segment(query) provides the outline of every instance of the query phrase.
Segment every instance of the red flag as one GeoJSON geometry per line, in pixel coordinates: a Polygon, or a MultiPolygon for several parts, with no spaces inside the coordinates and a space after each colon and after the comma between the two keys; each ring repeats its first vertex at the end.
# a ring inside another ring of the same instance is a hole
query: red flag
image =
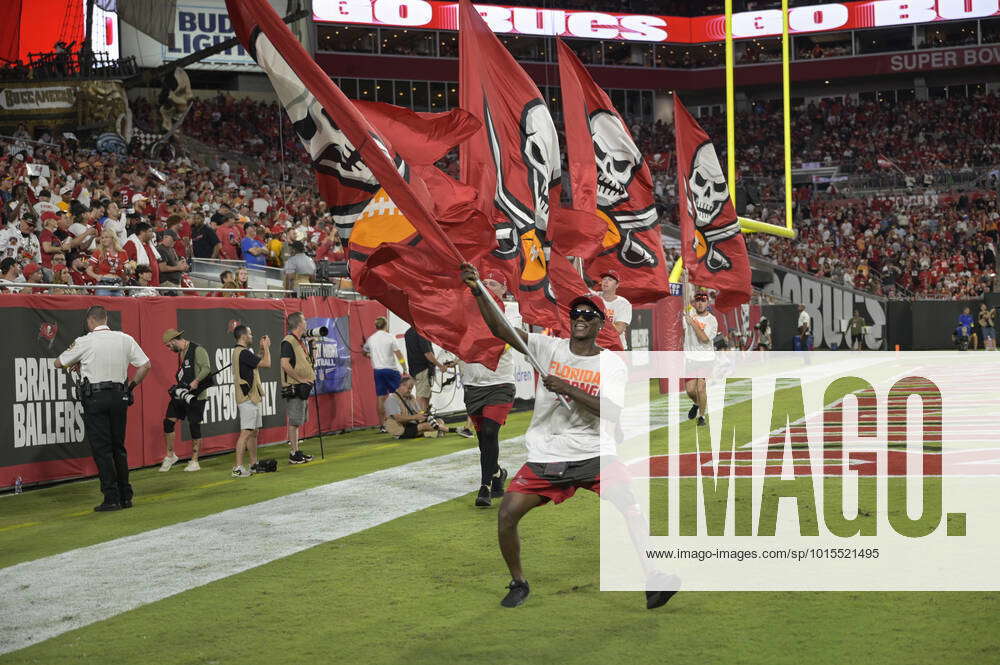
{"type": "Polygon", "coordinates": [[[471,114],[459,108],[446,112],[436,113],[416,112],[406,108],[379,102],[354,101],[353,103],[371,124],[377,128],[380,134],[388,140],[403,159],[410,164],[433,164],[452,148],[471,136],[482,127],[481,123],[471,114]]]}
{"type": "Polygon", "coordinates": [[[483,218],[472,215],[463,220],[437,220],[434,212],[446,208],[456,213],[454,202],[433,202],[438,191],[469,197],[470,188],[452,187],[437,177],[429,166],[410,166],[386,136],[380,133],[312,60],[266,0],[226,0],[230,18],[243,45],[268,75],[312,161],[341,235],[348,238],[351,272],[360,291],[374,297],[414,325],[425,337],[458,354],[464,360],[495,367],[504,345],[490,335],[457,273],[463,257],[436,222],[451,221],[455,235],[467,239],[471,245],[488,247],[493,233],[483,218]],[[469,337],[483,340],[477,345],[465,341],[469,337]]]}
{"type": "Polygon", "coordinates": [[[623,120],[604,91],[596,85],[590,75],[569,47],[557,39],[568,160],[574,209],[597,212],[601,241],[585,254],[587,273],[593,278],[610,269],[623,276],[617,292],[633,303],[654,302],[668,293],[668,278],[649,168],[623,120]]]}
{"type": "Polygon", "coordinates": [[[708,136],[675,95],[674,100],[675,131],[678,163],[677,174],[682,256],[691,283],[717,290],[716,307],[719,311],[725,311],[749,301],[751,293],[750,269],[747,251],[723,171],[713,144],[708,136]]]}
{"type": "Polygon", "coordinates": [[[554,295],[549,284],[544,246],[549,217],[551,192],[561,177],[558,137],[553,121],[537,87],[487,26],[469,0],[460,0],[460,106],[482,122],[484,128],[461,145],[462,180],[481,193],[481,209],[493,222],[498,243],[493,255],[504,268],[511,291],[519,303],[523,319],[546,328],[560,324],[554,295]]]}

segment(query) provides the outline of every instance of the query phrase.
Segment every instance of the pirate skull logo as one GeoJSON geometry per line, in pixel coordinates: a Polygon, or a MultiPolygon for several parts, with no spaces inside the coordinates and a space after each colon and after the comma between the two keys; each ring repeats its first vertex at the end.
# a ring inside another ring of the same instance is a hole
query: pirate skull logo
{"type": "Polygon", "coordinates": [[[632,140],[619,117],[611,112],[600,110],[590,116],[590,125],[597,168],[597,203],[602,208],[610,209],[629,199],[628,188],[642,163],[642,155],[632,140]]]}
{"type": "Polygon", "coordinates": [[[699,146],[695,153],[687,186],[688,213],[698,228],[707,226],[717,219],[729,197],[728,187],[714,147],[709,140],[699,146]]]}
{"type": "Polygon", "coordinates": [[[521,147],[523,160],[528,172],[528,185],[532,194],[535,223],[536,228],[546,230],[549,213],[549,190],[561,177],[560,158],[558,138],[554,123],[548,109],[540,99],[535,99],[527,104],[522,114],[521,127],[522,142],[521,147]]]}

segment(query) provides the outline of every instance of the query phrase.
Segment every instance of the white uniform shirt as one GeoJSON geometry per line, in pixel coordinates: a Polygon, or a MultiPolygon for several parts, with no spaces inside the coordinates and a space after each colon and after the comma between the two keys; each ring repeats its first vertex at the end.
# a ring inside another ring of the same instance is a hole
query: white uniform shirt
{"type": "Polygon", "coordinates": [[[693,327],[688,322],[687,317],[684,317],[684,348],[686,360],[703,361],[712,361],[715,357],[714,339],[718,331],[718,325],[716,317],[710,312],[706,311],[703,315],[699,315],[695,312],[692,316],[696,326],[700,328],[708,338],[708,342],[702,342],[698,337],[693,327]]]}
{"type": "Polygon", "coordinates": [[[134,339],[124,332],[110,330],[105,324],[94,329],[91,333],[77,338],[71,346],[58,357],[60,364],[66,368],[80,362],[81,376],[94,384],[107,381],[125,383],[127,379],[127,366],[141,367],[150,361],[134,339]]]}
{"type": "MultiPolygon", "coordinates": [[[[632,313],[632,306],[630,302],[621,296],[616,296],[614,300],[609,301],[602,299],[606,310],[612,323],[622,322],[628,325],[631,323],[632,313]]],[[[620,336],[621,341],[623,348],[628,349],[626,333],[623,331],[620,336]]]]}
{"type": "Polygon", "coordinates": [[[384,330],[378,330],[370,336],[364,345],[364,349],[370,356],[372,361],[373,369],[377,370],[382,369],[400,370],[396,355],[398,348],[392,335],[384,330]]]}
{"type": "MultiPolygon", "coordinates": [[[[540,379],[536,386],[535,406],[530,425],[525,435],[528,461],[540,463],[589,459],[601,455],[600,418],[571,400],[569,410],[562,406],[557,396],[546,389],[540,379]]],[[[552,374],[593,395],[599,395],[602,383],[601,368],[602,357],[613,372],[622,374],[604,383],[624,387],[625,365],[615,353],[606,350],[595,356],[577,356],[570,351],[570,340],[528,333],[528,348],[542,367],[552,374]]],[[[618,405],[623,403],[623,395],[605,395],[618,405]]]]}

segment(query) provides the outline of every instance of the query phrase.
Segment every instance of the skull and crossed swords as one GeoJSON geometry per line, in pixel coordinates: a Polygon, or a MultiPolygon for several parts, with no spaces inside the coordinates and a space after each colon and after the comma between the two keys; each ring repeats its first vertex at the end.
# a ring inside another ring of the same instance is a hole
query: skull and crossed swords
{"type": "Polygon", "coordinates": [[[719,243],[740,233],[739,225],[737,221],[715,228],[708,228],[721,214],[727,201],[730,197],[727,183],[714,146],[709,140],[700,145],[695,152],[686,186],[687,210],[695,225],[694,248],[700,259],[703,255],[706,267],[712,272],[730,269],[732,265],[731,260],[717,247],[719,243]]]}
{"type": "Polygon", "coordinates": [[[496,236],[498,247],[493,254],[504,259],[512,259],[517,255],[519,248],[523,248],[524,266],[521,277],[530,281],[543,280],[546,296],[554,302],[555,296],[550,283],[546,278],[546,254],[539,236],[547,231],[550,189],[561,177],[558,137],[550,113],[541,99],[534,99],[525,105],[520,122],[522,159],[528,173],[527,182],[531,195],[531,208],[526,205],[510,192],[505,182],[500,140],[495,127],[488,100],[484,97],[484,123],[497,177],[494,203],[505,215],[508,221],[497,225],[496,236]]]}
{"type": "Polygon", "coordinates": [[[608,239],[621,239],[616,243],[619,259],[623,264],[634,268],[657,265],[658,261],[655,254],[638,239],[637,234],[654,226],[657,218],[655,207],[651,206],[640,210],[613,210],[630,198],[628,189],[642,164],[642,156],[617,115],[606,110],[598,110],[590,115],[589,120],[597,169],[597,208],[609,219],[608,239]]]}

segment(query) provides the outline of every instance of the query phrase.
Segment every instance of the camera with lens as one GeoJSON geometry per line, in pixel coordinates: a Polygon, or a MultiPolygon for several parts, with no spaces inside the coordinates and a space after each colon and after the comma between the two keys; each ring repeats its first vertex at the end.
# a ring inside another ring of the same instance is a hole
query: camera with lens
{"type": "Polygon", "coordinates": [[[169,388],[168,393],[172,398],[183,402],[189,405],[194,398],[195,400],[195,392],[191,390],[187,384],[179,383],[169,388]]]}
{"type": "Polygon", "coordinates": [[[308,329],[304,332],[303,337],[310,338],[320,338],[327,337],[329,331],[328,327],[324,326],[320,326],[308,329]]]}

